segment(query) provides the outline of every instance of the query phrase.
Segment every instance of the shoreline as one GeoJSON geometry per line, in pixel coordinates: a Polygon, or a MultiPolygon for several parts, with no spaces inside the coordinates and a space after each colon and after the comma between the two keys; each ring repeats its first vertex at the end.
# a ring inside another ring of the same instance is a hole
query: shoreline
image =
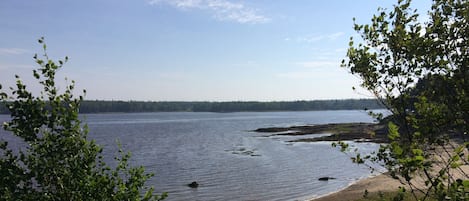
{"type": "Polygon", "coordinates": [[[321,196],[308,199],[308,201],[353,201],[358,200],[364,198],[365,190],[369,192],[369,193],[388,192],[396,191],[400,185],[400,182],[390,177],[385,173],[358,180],[352,183],[346,187],[337,191],[326,194],[321,196]]]}
{"type": "MultiPolygon", "coordinates": [[[[329,124],[312,125],[302,126],[280,127],[258,128],[253,132],[268,134],[266,137],[279,136],[292,136],[303,137],[301,138],[287,142],[323,142],[346,141],[380,143],[387,143],[387,129],[383,124],[375,123],[331,123],[329,124]],[[320,136],[320,134],[330,133],[332,135],[320,136]]],[[[343,188],[317,197],[312,197],[305,200],[312,201],[352,201],[362,199],[366,190],[370,193],[387,192],[396,191],[401,184],[398,180],[393,179],[385,173],[379,174],[372,174],[368,177],[362,178],[352,182],[343,188]]]]}
{"type": "Polygon", "coordinates": [[[281,136],[303,136],[305,137],[287,142],[303,142],[346,141],[364,142],[381,143],[388,143],[387,134],[387,129],[385,125],[377,123],[331,123],[329,124],[312,125],[302,126],[278,127],[258,128],[253,132],[269,134],[263,137],[281,136]],[[329,133],[332,135],[322,136],[316,136],[314,135],[324,134],[329,133]]]}

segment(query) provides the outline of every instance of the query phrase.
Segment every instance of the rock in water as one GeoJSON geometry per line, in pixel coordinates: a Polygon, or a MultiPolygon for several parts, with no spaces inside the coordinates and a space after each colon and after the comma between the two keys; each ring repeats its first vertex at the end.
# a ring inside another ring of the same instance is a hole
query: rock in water
{"type": "Polygon", "coordinates": [[[329,177],[322,177],[317,180],[322,181],[327,181],[330,180],[335,179],[337,178],[329,177]]]}
{"type": "Polygon", "coordinates": [[[191,183],[187,185],[192,188],[196,188],[200,185],[195,181],[191,182],[193,183],[191,183]]]}

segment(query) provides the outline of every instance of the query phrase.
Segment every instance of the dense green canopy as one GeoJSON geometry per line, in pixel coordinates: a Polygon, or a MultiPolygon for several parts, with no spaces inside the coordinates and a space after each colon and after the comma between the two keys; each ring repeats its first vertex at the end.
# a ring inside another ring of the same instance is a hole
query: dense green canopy
{"type": "Polygon", "coordinates": [[[399,0],[392,10],[378,9],[378,13],[372,17],[371,24],[360,25],[355,23],[355,30],[362,36],[358,45],[351,39],[347,57],[343,62],[343,66],[362,79],[362,86],[374,94],[392,113],[389,125],[389,137],[392,142],[388,145],[383,145],[377,154],[371,158],[384,164],[394,177],[405,183],[414,195],[423,194],[422,201],[432,196],[440,200],[469,200],[469,176],[459,166],[468,164],[466,136],[469,131],[469,2],[460,0],[434,0],[431,9],[428,13],[429,21],[422,21],[417,11],[412,9],[411,0],[399,0]],[[424,188],[415,187],[412,183],[418,175],[422,175],[428,185],[424,188]]]}
{"type": "Polygon", "coordinates": [[[120,148],[116,158],[117,166],[113,168],[106,165],[101,154],[102,148],[93,141],[87,139],[87,126],[82,123],[78,117],[79,106],[83,98],[82,96],[75,98],[73,94],[74,82],[67,86],[62,94],[55,85],[55,73],[67,61],[58,61],[58,64],[49,59],[46,53],[46,46],[40,38],[39,43],[43,44],[44,52],[44,60],[34,56],[35,61],[40,67],[32,73],[43,90],[37,98],[30,92],[18,76],[16,86],[10,94],[0,91],[0,99],[7,107],[11,115],[11,121],[3,123],[3,129],[10,132],[3,132],[2,136],[10,134],[22,139],[22,143],[11,148],[6,140],[11,138],[0,137],[0,200],[29,200],[33,201],[52,200],[117,200],[157,200],[164,199],[165,195],[160,196],[153,193],[153,188],[145,186],[145,182],[153,174],[145,172],[143,167],[130,167],[128,161],[130,157],[130,153],[124,153],[120,148]]]}

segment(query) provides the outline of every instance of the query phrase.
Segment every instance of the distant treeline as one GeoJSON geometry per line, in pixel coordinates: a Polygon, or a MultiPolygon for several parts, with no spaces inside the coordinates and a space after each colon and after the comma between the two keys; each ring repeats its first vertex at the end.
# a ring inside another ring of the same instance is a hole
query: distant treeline
{"type": "MultiPolygon", "coordinates": [[[[269,102],[244,102],[240,101],[234,102],[156,102],[134,101],[94,101],[86,100],[81,103],[80,112],[83,113],[99,113],[122,112],[130,113],[131,112],[244,112],[253,111],[257,112],[270,111],[303,111],[326,110],[350,110],[373,109],[380,109],[384,108],[374,99],[347,99],[343,100],[325,100],[303,101],[291,101],[269,102]]],[[[4,105],[0,105],[0,113],[7,114],[8,110],[4,105]]]]}
{"type": "MultiPolygon", "coordinates": [[[[129,113],[132,112],[246,112],[251,111],[255,112],[272,111],[303,111],[326,110],[344,110],[381,109],[384,107],[374,99],[346,99],[344,100],[325,100],[303,101],[290,101],[268,102],[257,102],[253,101],[249,102],[238,101],[228,102],[158,102],[132,101],[105,101],[95,100],[97,101],[86,100],[81,103],[80,109],[80,113],[100,113],[123,112],[129,113]]],[[[9,113],[6,107],[2,104],[0,104],[0,113],[5,115],[9,113]]]]}

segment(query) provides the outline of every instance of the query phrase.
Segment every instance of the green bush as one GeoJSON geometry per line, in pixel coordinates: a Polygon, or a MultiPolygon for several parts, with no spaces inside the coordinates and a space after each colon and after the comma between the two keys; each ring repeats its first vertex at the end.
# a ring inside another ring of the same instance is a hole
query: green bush
{"type": "Polygon", "coordinates": [[[468,164],[469,158],[467,154],[469,145],[465,140],[469,131],[469,27],[469,2],[458,0],[433,0],[427,22],[422,22],[417,11],[411,8],[411,0],[398,0],[392,9],[378,9],[378,13],[372,17],[371,24],[355,24],[354,28],[362,38],[357,46],[351,37],[346,59],[342,65],[363,80],[361,86],[373,93],[388,109],[393,114],[388,119],[390,143],[382,146],[375,156],[369,158],[384,165],[393,177],[400,180],[411,192],[416,200],[425,200],[433,196],[440,200],[469,200],[469,175],[459,167],[468,164]],[[417,176],[425,179],[425,185],[421,186],[413,184],[417,176]]]}
{"type": "Polygon", "coordinates": [[[84,96],[75,97],[73,93],[74,87],[74,80],[61,93],[55,83],[55,74],[69,58],[56,62],[49,59],[43,37],[38,42],[43,45],[44,52],[43,59],[35,55],[34,60],[40,67],[33,71],[33,76],[43,88],[38,96],[34,96],[21,81],[20,77],[16,76],[16,88],[11,88],[10,94],[6,93],[0,86],[0,100],[6,104],[11,114],[11,121],[4,123],[3,128],[7,131],[23,140],[25,145],[18,150],[12,150],[4,139],[0,141],[0,200],[141,200],[163,200],[167,194],[157,195],[153,193],[153,187],[146,187],[145,182],[153,175],[145,172],[143,167],[130,167],[128,163],[131,153],[125,153],[119,148],[119,155],[115,157],[118,166],[111,168],[103,162],[102,148],[93,141],[87,139],[88,130],[86,125],[81,122],[78,116],[80,103],[84,96]]]}

